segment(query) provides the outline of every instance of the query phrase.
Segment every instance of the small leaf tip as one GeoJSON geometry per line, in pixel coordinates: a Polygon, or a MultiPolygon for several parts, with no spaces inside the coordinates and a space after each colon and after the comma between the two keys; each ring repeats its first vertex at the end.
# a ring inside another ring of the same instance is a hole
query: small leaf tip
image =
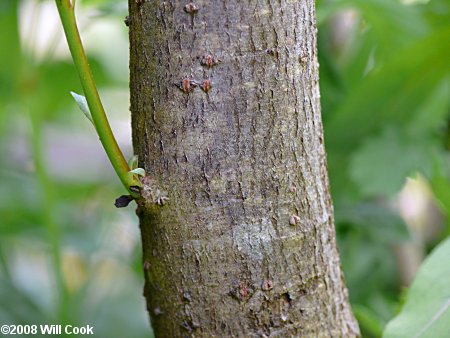
{"type": "Polygon", "coordinates": [[[145,170],[142,168],[136,168],[134,169],[129,171],[130,173],[140,175],[138,176],[145,177],[145,170]]]}
{"type": "Polygon", "coordinates": [[[77,93],[71,91],[70,93],[76,102],[79,108],[89,120],[93,125],[95,125],[94,124],[89,107],[86,99],[85,96],[77,94],[77,93]]]}

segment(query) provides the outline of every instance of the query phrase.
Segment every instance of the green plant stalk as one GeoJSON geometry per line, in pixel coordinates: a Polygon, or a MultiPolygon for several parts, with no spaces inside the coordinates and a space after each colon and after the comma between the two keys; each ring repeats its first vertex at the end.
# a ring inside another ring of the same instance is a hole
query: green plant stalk
{"type": "Polygon", "coordinates": [[[101,142],[113,167],[126,189],[134,196],[135,192],[131,191],[129,187],[138,186],[143,186],[133,173],[129,173],[130,169],[119,147],[113,134],[100,98],[97,89],[82,43],[77,27],[74,10],[75,6],[75,0],[55,0],[75,67],[76,67],[95,127],[101,142]]]}

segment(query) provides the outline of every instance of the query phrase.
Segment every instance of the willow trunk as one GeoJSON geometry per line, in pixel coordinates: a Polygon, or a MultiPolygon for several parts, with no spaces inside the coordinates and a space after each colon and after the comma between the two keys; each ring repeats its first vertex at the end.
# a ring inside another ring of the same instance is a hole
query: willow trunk
{"type": "Polygon", "coordinates": [[[138,208],[142,238],[145,279],[144,293],[154,332],[159,337],[359,337],[358,326],[351,312],[336,246],[332,204],[330,198],[320,110],[316,40],[315,4],[313,0],[199,0],[192,4],[187,1],[129,0],[129,17],[131,52],[131,105],[134,149],[147,174],[143,196],[138,208]]]}

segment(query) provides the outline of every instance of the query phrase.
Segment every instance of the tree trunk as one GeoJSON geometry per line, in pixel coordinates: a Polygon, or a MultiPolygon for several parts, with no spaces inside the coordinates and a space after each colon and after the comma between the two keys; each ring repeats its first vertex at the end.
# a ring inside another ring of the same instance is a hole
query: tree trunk
{"type": "Polygon", "coordinates": [[[143,197],[138,207],[142,237],[145,278],[144,294],[156,337],[359,337],[358,326],[351,312],[336,246],[332,204],[330,199],[320,111],[314,0],[268,0],[200,0],[192,4],[183,1],[129,0],[131,55],[131,105],[134,149],[147,173],[143,197]]]}

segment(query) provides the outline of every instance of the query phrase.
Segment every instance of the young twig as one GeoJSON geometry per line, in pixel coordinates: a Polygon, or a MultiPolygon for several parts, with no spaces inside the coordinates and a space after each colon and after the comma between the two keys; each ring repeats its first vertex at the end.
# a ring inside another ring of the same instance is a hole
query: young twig
{"type": "Polygon", "coordinates": [[[74,10],[75,8],[75,0],[55,0],[56,4],[62,23],[74,64],[77,70],[92,118],[92,120],[101,142],[112,165],[123,184],[133,197],[138,197],[136,192],[142,185],[138,178],[134,173],[130,173],[130,169],[119,147],[113,134],[103,107],[82,43],[77,27],[74,10]]]}

